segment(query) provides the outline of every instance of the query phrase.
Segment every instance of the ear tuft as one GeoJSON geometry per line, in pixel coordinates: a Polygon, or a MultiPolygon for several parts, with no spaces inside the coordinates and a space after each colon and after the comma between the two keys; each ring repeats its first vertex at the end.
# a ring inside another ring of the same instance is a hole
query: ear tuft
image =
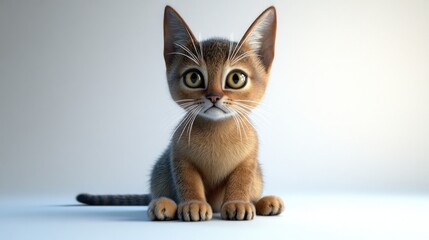
{"type": "Polygon", "coordinates": [[[267,72],[270,70],[274,56],[275,49],[276,27],[277,23],[276,16],[276,12],[275,7],[271,6],[261,13],[258,17],[252,24],[246,32],[240,42],[239,45],[246,43],[260,58],[267,72]]]}

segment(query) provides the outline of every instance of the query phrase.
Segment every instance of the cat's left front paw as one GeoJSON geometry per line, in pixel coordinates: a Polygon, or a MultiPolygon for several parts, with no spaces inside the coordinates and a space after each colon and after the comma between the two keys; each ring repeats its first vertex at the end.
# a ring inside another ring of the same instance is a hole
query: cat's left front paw
{"type": "Polygon", "coordinates": [[[278,215],[284,210],[284,204],[282,200],[278,197],[274,196],[268,196],[261,198],[256,204],[256,211],[257,215],[267,216],[271,216],[278,215]]]}
{"type": "Polygon", "coordinates": [[[241,201],[230,201],[226,202],[222,205],[221,214],[222,219],[227,220],[251,220],[254,218],[255,214],[255,207],[251,202],[241,201]]]}

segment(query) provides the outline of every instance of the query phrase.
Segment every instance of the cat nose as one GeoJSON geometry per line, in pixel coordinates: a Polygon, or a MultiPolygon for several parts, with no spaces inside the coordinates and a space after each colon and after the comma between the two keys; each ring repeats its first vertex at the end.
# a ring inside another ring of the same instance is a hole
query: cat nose
{"type": "Polygon", "coordinates": [[[211,94],[207,94],[206,97],[208,99],[214,104],[215,103],[219,100],[220,100],[222,96],[218,95],[211,94]]]}

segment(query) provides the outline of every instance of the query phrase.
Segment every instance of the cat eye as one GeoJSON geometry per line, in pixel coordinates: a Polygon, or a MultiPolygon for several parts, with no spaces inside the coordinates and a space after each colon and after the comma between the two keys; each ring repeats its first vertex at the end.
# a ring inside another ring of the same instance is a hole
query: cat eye
{"type": "Polygon", "coordinates": [[[204,83],[202,75],[198,70],[190,70],[184,73],[184,82],[187,87],[192,88],[204,88],[204,83]]]}
{"type": "Polygon", "coordinates": [[[244,87],[246,85],[247,81],[247,76],[241,71],[236,70],[229,73],[226,80],[226,84],[225,88],[235,89],[239,89],[244,87]]]}

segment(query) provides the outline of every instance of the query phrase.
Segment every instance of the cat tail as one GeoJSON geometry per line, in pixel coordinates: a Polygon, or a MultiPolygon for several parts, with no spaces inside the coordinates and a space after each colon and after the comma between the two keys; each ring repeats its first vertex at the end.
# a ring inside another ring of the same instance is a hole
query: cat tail
{"type": "Polygon", "coordinates": [[[148,206],[152,198],[150,194],[143,194],[139,195],[135,194],[117,195],[99,195],[83,194],[79,194],[76,198],[77,201],[84,204],[91,205],[117,206],[126,205],[135,205],[133,206],[141,205],[148,206]]]}

